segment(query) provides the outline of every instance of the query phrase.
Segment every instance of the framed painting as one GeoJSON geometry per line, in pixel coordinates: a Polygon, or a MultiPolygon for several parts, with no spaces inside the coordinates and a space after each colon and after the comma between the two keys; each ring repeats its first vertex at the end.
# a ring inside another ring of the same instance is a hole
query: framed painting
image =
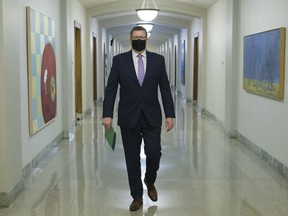
{"type": "Polygon", "coordinates": [[[272,30],[250,35],[244,37],[244,57],[243,88],[249,92],[269,97],[278,100],[282,100],[284,96],[284,88],[285,44],[285,28],[279,28],[272,30]]]}
{"type": "Polygon", "coordinates": [[[54,51],[56,46],[55,39],[55,20],[29,7],[26,8],[27,26],[27,49],[28,81],[29,103],[29,128],[30,134],[34,134],[50,122],[55,119],[56,115],[57,99],[56,76],[56,60],[54,51]]]}
{"type": "Polygon", "coordinates": [[[180,61],[181,65],[181,81],[182,85],[185,85],[185,39],[181,45],[181,63],[180,61]]]}
{"type": "Polygon", "coordinates": [[[177,81],[177,47],[175,44],[174,51],[174,63],[175,61],[174,66],[174,87],[176,87],[177,81]]]}

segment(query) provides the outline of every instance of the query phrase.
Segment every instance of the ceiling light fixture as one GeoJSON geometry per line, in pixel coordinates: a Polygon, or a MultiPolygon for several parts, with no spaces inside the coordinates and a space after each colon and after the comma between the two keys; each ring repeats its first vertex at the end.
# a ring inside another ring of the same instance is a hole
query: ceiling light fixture
{"type": "Polygon", "coordinates": [[[153,28],[154,24],[153,23],[149,23],[141,22],[136,24],[138,25],[136,26],[141,26],[145,28],[147,32],[150,32],[153,28]]]}
{"type": "Polygon", "coordinates": [[[149,0],[144,0],[142,6],[142,8],[140,9],[136,9],[136,11],[140,19],[144,21],[149,22],[153,20],[157,17],[159,11],[160,11],[157,7],[154,1],[155,0],[152,0],[153,3],[155,8],[149,8],[149,0]]]}

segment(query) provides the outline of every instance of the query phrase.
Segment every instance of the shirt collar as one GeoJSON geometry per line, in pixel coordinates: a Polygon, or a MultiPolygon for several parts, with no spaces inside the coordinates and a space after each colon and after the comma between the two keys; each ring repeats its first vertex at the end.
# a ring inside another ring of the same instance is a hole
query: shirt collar
{"type": "MultiPolygon", "coordinates": [[[[134,57],[138,57],[136,56],[140,53],[135,52],[132,48],[132,53],[134,57]]],[[[146,58],[146,49],[141,53],[142,55],[142,56],[146,58]]]]}

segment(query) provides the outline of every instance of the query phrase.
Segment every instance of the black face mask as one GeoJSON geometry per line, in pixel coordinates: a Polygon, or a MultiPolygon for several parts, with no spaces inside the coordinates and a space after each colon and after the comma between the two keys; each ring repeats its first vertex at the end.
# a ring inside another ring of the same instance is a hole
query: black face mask
{"type": "Polygon", "coordinates": [[[142,40],[138,39],[136,40],[132,40],[132,48],[137,51],[141,51],[145,49],[146,47],[146,40],[142,40]]]}

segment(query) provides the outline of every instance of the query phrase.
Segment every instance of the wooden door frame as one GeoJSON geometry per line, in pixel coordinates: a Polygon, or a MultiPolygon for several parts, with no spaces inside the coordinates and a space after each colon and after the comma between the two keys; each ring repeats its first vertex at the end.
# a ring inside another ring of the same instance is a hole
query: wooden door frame
{"type": "Polygon", "coordinates": [[[78,120],[82,119],[82,72],[82,56],[81,37],[81,24],[76,21],[74,21],[74,59],[75,65],[74,63],[75,77],[75,111],[76,119],[78,120]]]}

